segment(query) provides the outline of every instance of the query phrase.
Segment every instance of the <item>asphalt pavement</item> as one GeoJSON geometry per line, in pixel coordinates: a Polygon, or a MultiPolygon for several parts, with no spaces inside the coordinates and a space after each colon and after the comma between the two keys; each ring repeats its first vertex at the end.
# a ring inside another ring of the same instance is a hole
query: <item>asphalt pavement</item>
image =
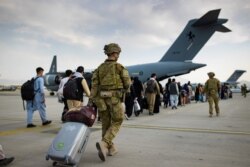
{"type": "MultiPolygon", "coordinates": [[[[232,99],[222,100],[219,102],[221,113],[219,117],[214,116],[211,119],[208,115],[208,103],[192,103],[178,108],[177,110],[161,107],[160,113],[149,117],[147,109],[138,117],[132,116],[130,120],[124,120],[123,125],[118,135],[114,141],[117,146],[119,151],[117,155],[113,156],[108,156],[106,161],[102,162],[99,158],[96,150],[95,143],[101,139],[101,126],[97,121],[91,129],[91,134],[85,151],[80,162],[79,167],[128,167],[211,167],[250,167],[250,97],[245,98],[238,94],[234,94],[232,99]]],[[[7,93],[0,92],[0,143],[3,147],[7,156],[14,156],[15,160],[8,167],[52,167],[52,160],[46,161],[45,156],[52,141],[62,125],[60,118],[62,111],[63,105],[57,102],[57,97],[46,96],[47,114],[48,118],[53,121],[51,125],[43,126],[37,111],[34,115],[34,124],[39,125],[35,128],[26,128],[26,113],[23,109],[22,101],[18,92],[7,93]]]]}

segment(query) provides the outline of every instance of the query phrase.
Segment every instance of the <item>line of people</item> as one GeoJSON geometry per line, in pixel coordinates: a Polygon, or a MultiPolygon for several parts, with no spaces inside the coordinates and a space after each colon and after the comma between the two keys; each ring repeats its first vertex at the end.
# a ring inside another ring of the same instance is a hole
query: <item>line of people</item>
{"type": "Polygon", "coordinates": [[[193,98],[193,89],[190,82],[190,80],[187,84],[186,82],[182,87],[180,82],[176,82],[175,78],[171,79],[170,77],[168,80],[168,81],[165,86],[164,93],[164,105],[166,108],[171,105],[172,109],[177,109],[177,106],[184,106],[185,104],[189,104],[193,98]]]}
{"type": "MultiPolygon", "coordinates": [[[[117,145],[114,144],[113,141],[120,129],[124,118],[125,113],[129,118],[132,114],[134,103],[136,100],[142,108],[136,112],[137,117],[142,112],[144,108],[148,108],[148,113],[151,117],[156,113],[160,113],[160,104],[161,106],[160,94],[164,94],[164,101],[165,107],[168,107],[170,102],[172,109],[177,109],[179,102],[183,105],[190,102],[192,97],[192,89],[190,82],[181,87],[179,83],[176,82],[174,78],[167,83],[164,90],[161,85],[157,80],[157,75],[153,72],[148,80],[148,81],[143,84],[137,77],[133,78],[130,78],[128,71],[123,65],[117,62],[121,51],[121,49],[119,45],[114,42],[104,46],[104,52],[107,56],[107,59],[102,64],[97,67],[93,73],[91,84],[91,89],[83,75],[84,71],[83,65],[78,67],[75,73],[70,70],[66,70],[66,78],[62,80],[58,91],[58,95],[62,88],[61,96],[65,106],[64,105],[63,113],[72,109],[83,105],[83,92],[89,97],[89,104],[94,103],[98,109],[98,114],[101,120],[102,128],[102,137],[100,141],[95,144],[98,151],[98,155],[101,160],[105,161],[107,155],[112,156],[118,153],[117,145]],[[77,81],[75,83],[77,91],[71,91],[65,92],[65,88],[70,81],[77,81]],[[74,94],[74,98],[67,98],[65,93],[74,94]],[[125,101],[126,107],[121,104],[125,101]],[[145,107],[144,103],[147,103],[147,107],[145,107]]],[[[32,122],[32,116],[35,109],[38,109],[42,120],[42,125],[47,125],[51,123],[51,121],[47,119],[45,109],[45,100],[42,75],[44,70],[40,67],[37,70],[37,77],[40,77],[36,80],[35,85],[36,94],[34,101],[27,101],[27,111],[28,115],[27,122],[28,122],[27,127],[36,127],[32,122]]],[[[216,90],[210,88],[212,84],[210,84],[205,86],[205,92],[210,93],[211,95],[211,90],[216,90]]],[[[218,113],[218,103],[216,103],[216,113],[218,113]]],[[[209,112],[211,116],[211,106],[209,112]]],[[[212,99],[208,100],[212,103],[212,99]]]]}

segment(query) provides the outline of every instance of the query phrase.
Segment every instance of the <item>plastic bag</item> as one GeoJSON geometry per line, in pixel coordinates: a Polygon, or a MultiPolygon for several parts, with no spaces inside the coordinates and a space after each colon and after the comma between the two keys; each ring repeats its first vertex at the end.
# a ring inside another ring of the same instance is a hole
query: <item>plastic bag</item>
{"type": "Polygon", "coordinates": [[[136,98],[134,101],[134,111],[139,111],[141,108],[136,98]]]}

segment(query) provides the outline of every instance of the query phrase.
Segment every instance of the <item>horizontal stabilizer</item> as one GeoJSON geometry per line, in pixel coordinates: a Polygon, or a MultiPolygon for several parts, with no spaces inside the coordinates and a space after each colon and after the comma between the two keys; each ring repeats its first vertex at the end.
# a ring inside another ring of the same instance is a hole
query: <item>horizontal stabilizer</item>
{"type": "Polygon", "coordinates": [[[221,9],[215,9],[217,10],[212,10],[208,12],[195,22],[191,25],[194,27],[204,26],[207,25],[215,23],[218,19],[219,14],[221,9]]]}
{"type": "Polygon", "coordinates": [[[231,32],[231,30],[226,27],[222,25],[218,25],[216,28],[216,31],[223,32],[231,32]]]}
{"type": "Polygon", "coordinates": [[[217,9],[215,10],[208,11],[208,12],[198,19],[194,19],[190,20],[182,32],[169,49],[160,60],[161,62],[166,61],[181,61],[192,60],[200,50],[210,38],[216,31],[221,32],[230,32],[231,30],[222,25],[228,21],[228,19],[226,19],[218,18],[221,9],[217,9]]]}
{"type": "Polygon", "coordinates": [[[234,83],[235,82],[239,79],[242,74],[246,72],[245,70],[235,70],[233,74],[230,76],[226,82],[230,82],[234,83]]]}

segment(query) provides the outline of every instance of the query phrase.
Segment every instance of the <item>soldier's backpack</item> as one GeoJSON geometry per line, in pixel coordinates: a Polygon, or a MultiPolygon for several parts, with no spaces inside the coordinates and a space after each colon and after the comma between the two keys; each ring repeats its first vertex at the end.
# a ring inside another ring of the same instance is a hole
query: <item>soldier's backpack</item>
{"type": "Polygon", "coordinates": [[[77,78],[70,78],[65,84],[63,90],[63,97],[69,100],[79,100],[78,93],[79,95],[80,91],[78,87],[77,78]]]}
{"type": "Polygon", "coordinates": [[[35,81],[38,77],[34,78],[32,78],[32,79],[25,82],[21,87],[21,96],[23,100],[33,100],[35,95],[34,85],[35,81]]]}
{"type": "Polygon", "coordinates": [[[151,79],[147,81],[146,88],[146,92],[149,93],[153,93],[155,90],[155,81],[151,79]]]}

